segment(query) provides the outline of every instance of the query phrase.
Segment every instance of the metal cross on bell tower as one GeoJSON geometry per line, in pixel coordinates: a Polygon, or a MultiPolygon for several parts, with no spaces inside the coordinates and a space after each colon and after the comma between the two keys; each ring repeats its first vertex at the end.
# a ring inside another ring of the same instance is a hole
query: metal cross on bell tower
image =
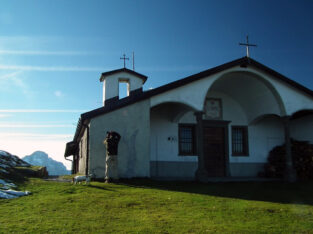
{"type": "Polygon", "coordinates": [[[246,51],[248,59],[250,57],[249,52],[249,47],[252,46],[257,47],[257,45],[255,44],[249,44],[249,43],[248,34],[246,37],[246,43],[239,43],[239,45],[246,46],[246,51]]]}
{"type": "Polygon", "coordinates": [[[124,60],[124,68],[126,68],[126,65],[125,60],[129,60],[129,58],[127,58],[125,54],[122,55],[124,56],[119,58],[124,60]]]}

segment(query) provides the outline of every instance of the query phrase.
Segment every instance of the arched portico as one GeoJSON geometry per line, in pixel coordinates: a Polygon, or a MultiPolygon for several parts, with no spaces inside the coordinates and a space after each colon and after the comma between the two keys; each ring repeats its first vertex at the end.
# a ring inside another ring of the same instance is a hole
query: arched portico
{"type": "Polygon", "coordinates": [[[228,96],[241,107],[245,114],[248,122],[249,123],[260,116],[272,114],[275,115],[282,116],[286,115],[285,107],[279,94],[275,88],[265,79],[258,75],[251,72],[236,71],[224,74],[215,81],[209,88],[207,96],[208,96],[213,92],[221,93],[228,96]]]}
{"type": "Polygon", "coordinates": [[[156,114],[164,116],[162,117],[166,119],[169,121],[174,122],[178,122],[182,116],[188,112],[192,112],[197,111],[195,108],[187,104],[180,102],[164,102],[162,103],[152,107],[150,110],[151,115],[155,115],[156,114]]]}
{"type": "MultiPolygon", "coordinates": [[[[262,170],[267,158],[268,151],[273,147],[275,143],[279,144],[285,142],[286,144],[286,151],[290,157],[287,156],[288,180],[293,180],[292,171],[293,167],[291,159],[289,119],[286,115],[285,107],[281,97],[273,85],[266,79],[252,72],[234,71],[222,75],[214,81],[208,90],[203,106],[204,116],[204,121],[210,122],[219,121],[229,121],[229,143],[228,148],[230,153],[229,156],[229,172],[230,176],[257,175],[257,170],[262,170]],[[221,114],[206,114],[207,111],[212,112],[215,108],[220,110],[221,114]],[[248,168],[253,168],[250,173],[248,168]],[[206,103],[213,102],[210,104],[206,103]]],[[[204,158],[212,156],[204,155],[204,158]]]]}
{"type": "Polygon", "coordinates": [[[279,120],[282,118],[278,115],[274,114],[263,114],[265,115],[261,115],[252,120],[251,120],[249,124],[251,125],[255,125],[262,121],[262,120],[267,119],[275,119],[279,120]]]}
{"type": "MultiPolygon", "coordinates": [[[[150,139],[151,161],[156,163],[151,168],[151,175],[160,177],[161,170],[166,171],[166,175],[174,177],[180,173],[185,174],[179,169],[186,168],[183,164],[193,163],[192,170],[189,164],[187,171],[197,171],[196,175],[199,180],[206,181],[208,176],[257,176],[258,172],[262,170],[267,158],[268,153],[275,145],[286,143],[286,153],[291,155],[290,138],[294,132],[292,128],[295,122],[294,118],[309,118],[311,112],[303,111],[287,117],[285,105],[279,92],[266,75],[262,76],[260,72],[256,73],[242,68],[236,68],[190,84],[190,86],[182,86],[172,92],[168,92],[151,99],[150,122],[152,135],[150,139]],[[180,135],[180,127],[195,131],[194,141],[197,149],[194,154],[182,155],[180,151],[181,140],[180,135]],[[214,147],[222,152],[224,159],[224,174],[213,174],[210,168],[219,167],[218,163],[208,167],[204,165],[212,161],[205,159],[215,151],[214,147]],[[217,147],[216,139],[222,143],[217,147]],[[179,166],[174,166],[178,163],[183,163],[179,166]],[[214,144],[213,148],[207,148],[214,144]],[[219,134],[215,136],[212,132],[219,134]]],[[[292,163],[289,156],[287,168],[292,169],[292,163]]],[[[290,169],[286,174],[292,174],[290,169]]]]}

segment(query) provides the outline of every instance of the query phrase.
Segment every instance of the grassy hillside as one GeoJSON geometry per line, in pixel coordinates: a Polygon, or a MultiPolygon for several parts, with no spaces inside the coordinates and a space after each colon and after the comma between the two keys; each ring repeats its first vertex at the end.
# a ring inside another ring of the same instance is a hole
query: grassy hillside
{"type": "Polygon", "coordinates": [[[126,232],[137,233],[191,233],[214,232],[234,232],[239,233],[255,232],[284,233],[305,232],[310,233],[313,229],[313,183],[282,184],[277,182],[269,183],[214,183],[206,184],[163,182],[156,182],[145,180],[139,180],[125,181],[120,184],[106,184],[98,182],[92,182],[89,186],[81,185],[74,186],[69,183],[44,181],[39,179],[32,179],[18,187],[22,189],[31,191],[33,195],[11,200],[0,200],[0,233],[14,232],[43,233],[47,232],[84,233],[126,232]]]}

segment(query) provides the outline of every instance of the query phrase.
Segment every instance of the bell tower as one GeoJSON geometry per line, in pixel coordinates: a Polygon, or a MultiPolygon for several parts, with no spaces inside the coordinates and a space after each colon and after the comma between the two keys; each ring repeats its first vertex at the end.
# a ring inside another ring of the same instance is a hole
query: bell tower
{"type": "Polygon", "coordinates": [[[146,82],[147,78],[148,77],[131,70],[130,70],[126,68],[121,68],[123,69],[119,69],[102,73],[101,77],[100,78],[100,82],[103,82],[103,105],[117,101],[120,99],[119,94],[119,84],[122,83],[126,83],[127,85],[127,96],[131,96],[135,93],[140,92],[142,92],[142,87],[145,82],[146,82]]]}

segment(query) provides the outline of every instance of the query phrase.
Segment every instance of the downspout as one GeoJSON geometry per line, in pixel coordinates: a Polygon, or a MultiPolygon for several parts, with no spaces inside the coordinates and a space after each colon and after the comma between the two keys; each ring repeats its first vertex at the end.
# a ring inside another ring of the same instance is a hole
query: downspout
{"type": "Polygon", "coordinates": [[[159,172],[158,157],[158,136],[156,136],[156,178],[160,177],[159,176],[159,172]]]}
{"type": "MultiPolygon", "coordinates": [[[[64,155],[65,160],[72,162],[71,165],[71,174],[73,174],[73,167],[74,169],[73,164],[73,160],[67,159],[64,155]]],[[[74,159],[74,154],[73,157],[74,159]]]]}
{"type": "Polygon", "coordinates": [[[89,126],[87,124],[83,124],[84,128],[85,126],[87,130],[87,146],[86,161],[86,168],[85,175],[89,175],[89,167],[88,169],[89,165],[89,126]]]}

